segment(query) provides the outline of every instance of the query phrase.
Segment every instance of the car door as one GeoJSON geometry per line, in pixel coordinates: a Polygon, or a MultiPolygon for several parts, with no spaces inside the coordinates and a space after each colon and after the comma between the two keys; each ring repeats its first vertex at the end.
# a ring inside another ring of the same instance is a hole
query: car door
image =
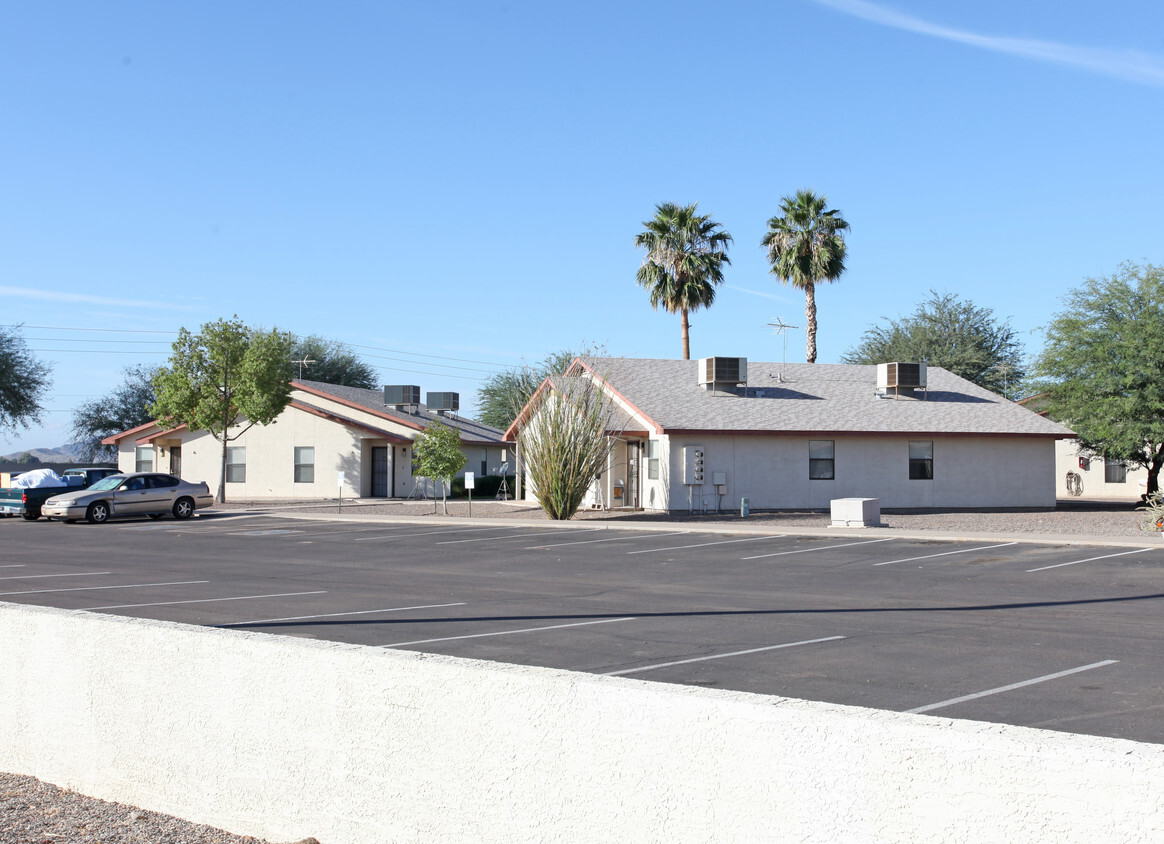
{"type": "Polygon", "coordinates": [[[149,491],[146,476],[137,475],[127,478],[113,493],[113,515],[129,515],[149,512],[149,491]]]}
{"type": "Polygon", "coordinates": [[[148,476],[148,505],[145,512],[158,513],[168,513],[172,507],[175,489],[178,484],[178,479],[169,475],[155,474],[148,476]]]}

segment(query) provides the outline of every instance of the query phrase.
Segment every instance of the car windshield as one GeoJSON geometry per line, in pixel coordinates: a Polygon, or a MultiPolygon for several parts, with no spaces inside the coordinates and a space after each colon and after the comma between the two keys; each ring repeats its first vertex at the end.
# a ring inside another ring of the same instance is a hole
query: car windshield
{"type": "Polygon", "coordinates": [[[111,490],[117,487],[125,478],[123,475],[113,475],[103,478],[88,488],[93,491],[111,490]]]}

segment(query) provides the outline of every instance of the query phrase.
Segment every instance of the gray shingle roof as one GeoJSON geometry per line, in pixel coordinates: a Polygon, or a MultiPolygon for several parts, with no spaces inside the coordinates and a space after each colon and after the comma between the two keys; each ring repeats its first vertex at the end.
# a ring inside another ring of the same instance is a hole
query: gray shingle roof
{"type": "Polygon", "coordinates": [[[473,420],[452,415],[442,415],[430,410],[422,403],[414,413],[400,411],[384,404],[383,390],[373,390],[314,381],[296,379],[291,386],[301,386],[315,392],[331,396],[341,401],[375,413],[387,419],[394,420],[413,428],[423,428],[436,419],[459,431],[463,441],[474,443],[505,443],[504,432],[473,420]]]}
{"type": "Polygon", "coordinates": [[[838,433],[969,434],[1069,437],[1074,434],[1067,428],[936,366],[927,367],[928,393],[899,398],[877,395],[877,366],[830,364],[788,364],[748,361],[746,393],[709,392],[698,383],[698,361],[586,357],[585,364],[655,423],[666,431],[832,432],[838,433]]]}

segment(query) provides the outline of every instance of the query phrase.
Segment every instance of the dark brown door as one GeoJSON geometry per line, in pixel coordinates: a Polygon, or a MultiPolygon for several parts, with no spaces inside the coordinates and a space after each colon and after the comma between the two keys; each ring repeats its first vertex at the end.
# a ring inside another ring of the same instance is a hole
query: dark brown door
{"type": "Polygon", "coordinates": [[[372,497],[388,497],[388,447],[372,447],[372,486],[371,493],[372,497]]]}
{"type": "Polygon", "coordinates": [[[169,473],[177,477],[181,477],[181,446],[173,446],[170,450],[170,460],[169,473]]]}

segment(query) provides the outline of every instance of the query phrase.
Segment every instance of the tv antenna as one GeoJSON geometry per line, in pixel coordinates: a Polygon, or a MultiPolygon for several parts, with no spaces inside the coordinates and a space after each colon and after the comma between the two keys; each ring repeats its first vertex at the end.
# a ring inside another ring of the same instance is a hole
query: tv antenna
{"type": "Polygon", "coordinates": [[[783,340],[782,359],[782,364],[779,379],[780,382],[784,382],[784,368],[786,364],[787,332],[788,329],[797,329],[800,327],[784,323],[780,317],[776,317],[775,322],[767,324],[773,328],[775,333],[781,336],[783,340]]]}
{"type": "Polygon", "coordinates": [[[299,379],[302,379],[304,365],[309,365],[318,362],[315,360],[306,358],[299,360],[291,360],[290,363],[299,365],[299,379]]]}

